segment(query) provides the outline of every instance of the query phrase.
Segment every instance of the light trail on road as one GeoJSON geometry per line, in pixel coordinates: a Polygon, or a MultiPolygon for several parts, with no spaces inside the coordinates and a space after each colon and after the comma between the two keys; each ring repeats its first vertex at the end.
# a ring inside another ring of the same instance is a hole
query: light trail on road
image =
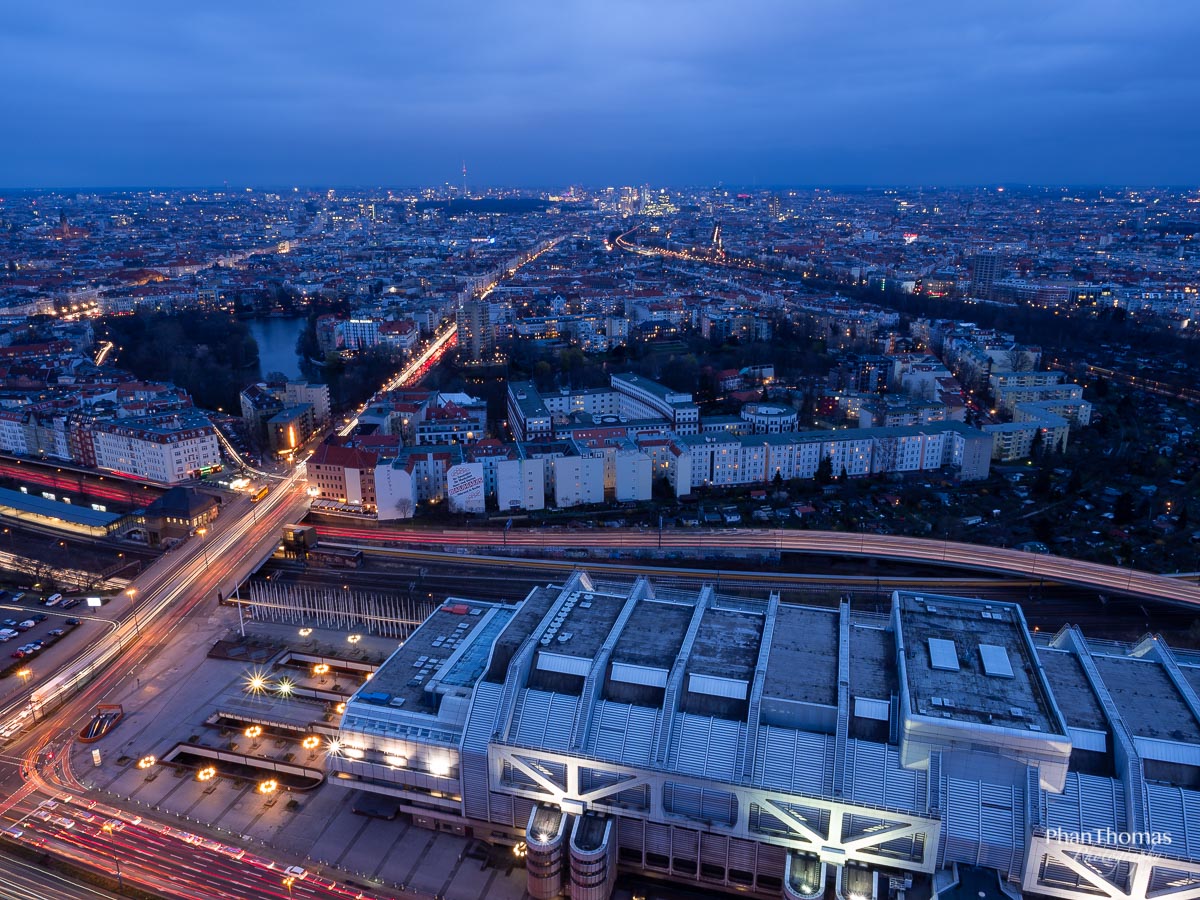
{"type": "Polygon", "coordinates": [[[436,529],[358,529],[321,525],[316,528],[319,537],[336,541],[378,542],[414,546],[471,547],[510,547],[547,549],[592,548],[709,551],[761,550],[902,561],[973,570],[1087,588],[1102,592],[1119,592],[1144,598],[1200,606],[1200,585],[1140,570],[1023,551],[931,539],[835,532],[733,529],[725,530],[686,530],[598,529],[581,532],[541,530],[436,529]]]}

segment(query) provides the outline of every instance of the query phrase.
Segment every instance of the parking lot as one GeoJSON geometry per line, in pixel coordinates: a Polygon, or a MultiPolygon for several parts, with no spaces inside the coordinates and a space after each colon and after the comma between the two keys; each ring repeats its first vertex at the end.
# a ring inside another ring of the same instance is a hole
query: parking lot
{"type": "Polygon", "coordinates": [[[96,613],[100,610],[87,606],[82,597],[66,597],[51,607],[44,604],[49,595],[27,591],[0,592],[0,700],[22,689],[28,676],[18,676],[22,670],[43,668],[47,671],[58,667],[81,648],[114,626],[96,613]]]}

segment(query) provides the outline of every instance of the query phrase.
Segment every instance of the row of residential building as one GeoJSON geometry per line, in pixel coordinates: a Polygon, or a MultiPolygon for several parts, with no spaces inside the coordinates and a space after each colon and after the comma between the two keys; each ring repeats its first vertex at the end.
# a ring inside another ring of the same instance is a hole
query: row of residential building
{"type": "Polygon", "coordinates": [[[332,442],[321,445],[308,462],[308,476],[316,497],[316,506],[342,512],[362,512],[383,519],[411,517],[420,503],[448,502],[452,511],[469,513],[570,507],[614,501],[651,500],[654,479],[663,478],[678,498],[700,489],[768,485],[774,481],[813,480],[827,459],[830,478],[948,470],[964,481],[988,477],[993,437],[955,421],[926,426],[760,434],[701,434],[678,436],[668,431],[600,440],[548,439],[503,444],[491,439],[473,444],[405,445],[363,439],[348,445],[332,442]]]}

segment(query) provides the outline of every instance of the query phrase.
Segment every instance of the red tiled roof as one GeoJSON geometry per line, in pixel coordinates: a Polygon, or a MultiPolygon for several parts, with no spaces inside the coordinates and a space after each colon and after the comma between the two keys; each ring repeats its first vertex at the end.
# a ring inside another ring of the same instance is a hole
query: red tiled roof
{"type": "Polygon", "coordinates": [[[329,443],[319,445],[309,461],[309,465],[321,465],[355,469],[374,469],[378,459],[378,454],[370,451],[329,443]]]}

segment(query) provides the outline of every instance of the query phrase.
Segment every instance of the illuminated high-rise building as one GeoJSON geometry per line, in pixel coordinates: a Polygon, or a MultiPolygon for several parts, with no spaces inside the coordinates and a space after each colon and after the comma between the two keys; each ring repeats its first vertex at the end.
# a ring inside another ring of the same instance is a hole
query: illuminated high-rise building
{"type": "Polygon", "coordinates": [[[971,261],[971,275],[970,290],[971,296],[980,299],[991,299],[993,294],[995,281],[1002,275],[1002,259],[999,253],[989,251],[976,254],[971,261]]]}
{"type": "Polygon", "coordinates": [[[458,329],[458,351],[461,360],[469,362],[479,362],[494,346],[494,333],[491,326],[489,306],[485,300],[473,299],[460,304],[456,318],[458,329]]]}

